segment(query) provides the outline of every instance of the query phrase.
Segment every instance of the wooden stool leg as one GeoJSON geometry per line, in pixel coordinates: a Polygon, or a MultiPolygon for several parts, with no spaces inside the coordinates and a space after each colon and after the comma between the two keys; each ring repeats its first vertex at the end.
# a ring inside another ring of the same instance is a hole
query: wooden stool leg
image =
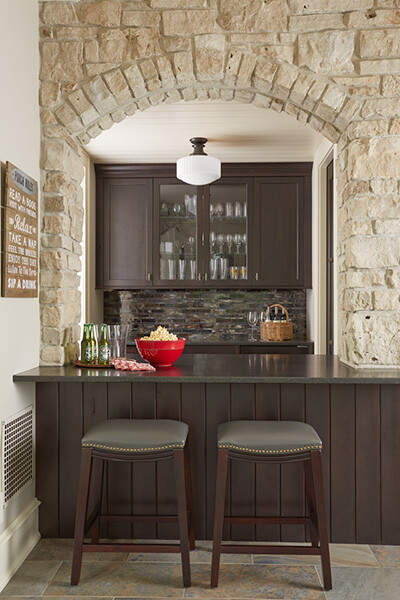
{"type": "Polygon", "coordinates": [[[84,539],[86,519],[89,494],[92,457],[92,452],[91,448],[82,448],[81,459],[79,483],[78,492],[76,514],[74,540],[73,557],[71,573],[71,585],[76,585],[79,583],[82,559],[82,546],[84,539]]]}
{"type": "Polygon", "coordinates": [[[322,466],[321,453],[318,449],[311,451],[311,459],[312,473],[314,485],[317,521],[321,552],[321,560],[324,585],[324,589],[328,590],[332,589],[332,584],[330,560],[327,522],[326,513],[324,492],[322,466]]]}
{"type": "Polygon", "coordinates": [[[179,531],[183,578],[183,583],[184,587],[191,587],[189,545],[188,519],[186,495],[185,476],[185,465],[184,450],[182,449],[173,451],[175,474],[176,490],[178,513],[179,531]]]}
{"type": "Polygon", "coordinates": [[[189,524],[189,544],[190,550],[195,550],[195,533],[194,526],[193,503],[192,494],[191,475],[190,470],[189,455],[188,450],[185,446],[184,454],[185,464],[185,481],[186,497],[188,514],[189,524]]]}
{"type": "Polygon", "coordinates": [[[223,530],[224,512],[225,505],[226,487],[228,460],[228,450],[223,450],[219,449],[218,452],[217,475],[216,480],[216,493],[214,519],[213,542],[211,577],[211,587],[217,587],[218,585],[220,559],[223,530]]]}
{"type": "Polygon", "coordinates": [[[102,501],[102,493],[104,469],[104,461],[98,458],[93,460],[92,469],[92,475],[91,490],[95,502],[95,506],[94,510],[97,515],[95,522],[93,524],[91,531],[91,542],[97,544],[99,543],[101,509],[102,501]]]}
{"type": "MultiPolygon", "coordinates": [[[[309,513],[309,516],[314,515],[316,518],[315,496],[313,480],[311,462],[309,459],[304,462],[305,486],[306,494],[309,513]]],[[[314,520],[310,520],[310,530],[311,542],[313,547],[318,547],[318,532],[316,528],[314,520]]]]}

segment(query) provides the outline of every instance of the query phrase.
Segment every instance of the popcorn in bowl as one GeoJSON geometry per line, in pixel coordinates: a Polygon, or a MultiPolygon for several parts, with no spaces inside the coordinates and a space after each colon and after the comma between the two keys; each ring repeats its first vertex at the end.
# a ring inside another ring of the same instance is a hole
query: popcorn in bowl
{"type": "Polygon", "coordinates": [[[177,341],[178,337],[174,334],[170,333],[165,327],[158,326],[156,330],[151,331],[150,336],[145,336],[140,338],[140,340],[155,341],[177,341]]]}

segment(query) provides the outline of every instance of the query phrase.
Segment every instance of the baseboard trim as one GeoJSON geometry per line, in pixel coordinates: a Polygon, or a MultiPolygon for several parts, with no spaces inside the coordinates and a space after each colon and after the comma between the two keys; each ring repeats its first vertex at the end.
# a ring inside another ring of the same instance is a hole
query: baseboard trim
{"type": "Polygon", "coordinates": [[[31,502],[10,524],[0,535],[0,591],[3,589],[40,539],[40,534],[38,530],[38,509],[40,502],[35,498],[31,502]]]}

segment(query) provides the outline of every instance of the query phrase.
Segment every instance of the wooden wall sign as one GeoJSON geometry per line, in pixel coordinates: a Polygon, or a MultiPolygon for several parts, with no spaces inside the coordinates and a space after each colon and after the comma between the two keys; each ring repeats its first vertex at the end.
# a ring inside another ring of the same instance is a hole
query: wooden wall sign
{"type": "Polygon", "coordinates": [[[1,291],[3,297],[38,297],[38,187],[37,182],[7,161],[4,193],[3,210],[2,282],[1,291]]]}

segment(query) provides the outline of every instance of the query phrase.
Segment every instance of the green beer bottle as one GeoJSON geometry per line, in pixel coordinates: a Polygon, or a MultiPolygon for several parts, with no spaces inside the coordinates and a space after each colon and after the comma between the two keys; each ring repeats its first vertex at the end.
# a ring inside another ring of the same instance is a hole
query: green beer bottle
{"type": "Polygon", "coordinates": [[[90,347],[91,357],[90,364],[97,364],[97,342],[95,337],[94,326],[91,322],[89,325],[90,339],[90,347]]]}
{"type": "Polygon", "coordinates": [[[100,337],[98,349],[98,364],[103,365],[108,365],[110,356],[110,346],[108,332],[108,327],[106,324],[102,324],[101,327],[100,337]]]}
{"type": "Polygon", "coordinates": [[[81,343],[81,364],[91,364],[92,360],[92,354],[90,336],[90,324],[84,324],[83,335],[81,343]]]}

